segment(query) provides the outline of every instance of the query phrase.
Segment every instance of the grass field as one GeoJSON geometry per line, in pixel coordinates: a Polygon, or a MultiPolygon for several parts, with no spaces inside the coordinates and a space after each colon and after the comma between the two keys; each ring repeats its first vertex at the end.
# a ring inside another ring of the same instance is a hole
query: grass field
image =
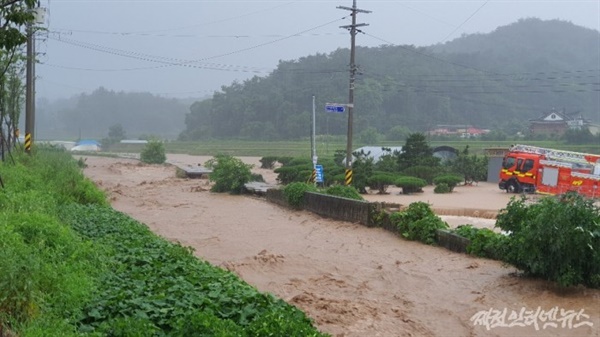
{"type": "MultiPolygon", "coordinates": [[[[271,156],[311,157],[311,143],[309,139],[296,141],[274,141],[270,142],[262,141],[227,140],[218,141],[170,142],[165,143],[166,153],[183,153],[193,155],[208,155],[227,154],[235,156],[256,156],[260,157],[271,156]]],[[[460,150],[464,149],[468,144],[470,153],[477,154],[483,154],[486,148],[509,148],[511,144],[520,143],[513,140],[507,141],[449,140],[451,141],[431,141],[429,146],[435,147],[443,145],[450,146],[460,150]]],[[[600,154],[600,145],[567,145],[554,141],[519,141],[526,144],[549,148],[600,154]]],[[[332,158],[336,150],[346,151],[346,139],[334,139],[322,140],[318,139],[316,143],[317,156],[321,158],[332,158]]],[[[139,153],[143,148],[144,144],[114,144],[108,151],[113,152],[128,152],[139,153]]],[[[405,142],[392,142],[386,141],[376,144],[384,147],[403,146],[405,142]]],[[[354,143],[353,150],[368,144],[354,143]]]]}

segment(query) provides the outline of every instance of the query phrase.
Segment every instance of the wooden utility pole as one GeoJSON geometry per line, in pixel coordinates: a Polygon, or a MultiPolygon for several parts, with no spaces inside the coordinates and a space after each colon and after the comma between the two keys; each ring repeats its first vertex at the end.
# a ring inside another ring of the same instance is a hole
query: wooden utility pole
{"type": "Polygon", "coordinates": [[[33,142],[34,126],[34,107],[33,103],[35,99],[34,96],[34,61],[34,39],[33,35],[34,31],[32,23],[28,23],[26,29],[27,37],[26,60],[26,92],[25,107],[26,105],[25,114],[25,150],[27,153],[31,153],[31,147],[33,142]]]}
{"type": "Polygon", "coordinates": [[[357,31],[358,33],[357,27],[368,26],[368,24],[363,23],[357,24],[356,19],[357,13],[371,13],[371,11],[358,9],[356,5],[356,0],[353,0],[353,6],[350,7],[339,6],[336,8],[351,11],[352,19],[352,23],[353,24],[339,27],[349,30],[351,37],[350,62],[349,101],[347,105],[348,111],[347,143],[346,154],[346,162],[345,185],[350,185],[352,181],[352,148],[353,126],[354,95],[354,85],[357,68],[355,62],[355,38],[357,31]]]}
{"type": "Polygon", "coordinates": [[[45,9],[39,7],[39,0],[36,6],[32,11],[34,15],[34,21],[27,23],[26,31],[27,35],[26,66],[26,87],[25,132],[25,152],[30,153],[34,141],[35,127],[35,60],[36,56],[35,47],[35,32],[36,28],[33,24],[40,24],[44,22],[45,16],[45,9]]]}

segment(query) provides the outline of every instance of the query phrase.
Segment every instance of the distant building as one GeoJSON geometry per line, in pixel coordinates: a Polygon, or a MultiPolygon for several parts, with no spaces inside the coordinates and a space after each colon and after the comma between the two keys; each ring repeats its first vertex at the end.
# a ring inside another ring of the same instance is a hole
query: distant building
{"type": "Polygon", "coordinates": [[[439,125],[433,129],[426,132],[427,135],[434,136],[455,136],[463,138],[471,138],[478,137],[482,135],[490,132],[490,130],[477,128],[469,125],[439,125]]]}
{"type": "Polygon", "coordinates": [[[597,125],[594,130],[594,126],[580,115],[575,116],[576,113],[570,114],[565,113],[564,109],[561,111],[557,111],[553,109],[549,112],[543,113],[538,118],[529,120],[529,131],[534,135],[553,135],[562,136],[568,129],[579,130],[587,129],[591,131],[597,131],[597,125]]]}
{"type": "MultiPolygon", "coordinates": [[[[402,147],[396,147],[374,146],[365,146],[352,151],[355,152],[362,152],[366,154],[366,158],[373,158],[373,163],[377,163],[383,155],[392,155],[396,152],[400,153],[402,151],[402,147]]],[[[345,166],[346,159],[347,158],[343,158],[343,163],[345,166]]],[[[353,161],[356,159],[353,155],[353,161]]]]}

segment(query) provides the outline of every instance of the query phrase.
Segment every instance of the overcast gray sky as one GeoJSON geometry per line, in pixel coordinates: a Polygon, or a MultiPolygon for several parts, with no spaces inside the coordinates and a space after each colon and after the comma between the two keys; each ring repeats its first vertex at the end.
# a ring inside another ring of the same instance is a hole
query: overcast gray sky
{"type": "MultiPolygon", "coordinates": [[[[40,62],[36,68],[37,97],[64,98],[84,92],[89,93],[101,86],[114,91],[148,92],[166,97],[198,97],[212,94],[222,86],[254,76],[267,76],[281,60],[292,60],[317,53],[328,53],[339,48],[349,48],[350,34],[339,26],[351,24],[350,12],[335,8],[339,6],[352,7],[352,0],[302,1],[272,0],[268,1],[142,0],[42,0],[40,4],[48,10],[45,25],[50,32],[38,36],[37,48],[40,62]]],[[[358,15],[358,22],[370,25],[361,29],[369,35],[357,35],[357,45],[372,47],[387,44],[424,46],[449,41],[464,34],[485,33],[523,18],[559,19],[600,31],[600,0],[579,1],[575,0],[552,1],[514,0],[429,1],[357,0],[357,7],[373,13],[358,15]]]]}

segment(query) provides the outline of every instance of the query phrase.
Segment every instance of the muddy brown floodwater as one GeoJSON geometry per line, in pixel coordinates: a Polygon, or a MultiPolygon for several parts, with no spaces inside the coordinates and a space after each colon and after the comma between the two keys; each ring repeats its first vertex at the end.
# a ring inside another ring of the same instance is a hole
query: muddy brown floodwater
{"type": "MultiPolygon", "coordinates": [[[[403,239],[381,229],[322,218],[306,211],[293,211],[274,205],[256,197],[211,193],[206,179],[176,179],[174,166],[144,165],[130,159],[87,157],[86,175],[109,194],[113,207],[144,223],[154,232],[169,240],[193,247],[198,257],[235,273],[259,290],[272,293],[306,312],[320,330],[338,336],[600,336],[600,291],[583,288],[561,291],[548,282],[520,277],[514,269],[496,261],[477,258],[403,239]]],[[[510,196],[498,190],[494,184],[481,183],[476,186],[458,187],[452,195],[436,195],[430,190],[414,196],[399,195],[393,188],[388,195],[367,195],[368,200],[393,202],[406,205],[417,200],[429,202],[452,225],[471,223],[492,228],[494,221],[489,219],[509,201],[510,196]]],[[[202,164],[211,158],[182,155],[168,155],[169,162],[194,165],[202,164]]],[[[274,182],[275,176],[271,170],[259,169],[258,158],[247,157],[243,161],[256,165],[253,171],[262,174],[267,181],[274,182]]]]}

